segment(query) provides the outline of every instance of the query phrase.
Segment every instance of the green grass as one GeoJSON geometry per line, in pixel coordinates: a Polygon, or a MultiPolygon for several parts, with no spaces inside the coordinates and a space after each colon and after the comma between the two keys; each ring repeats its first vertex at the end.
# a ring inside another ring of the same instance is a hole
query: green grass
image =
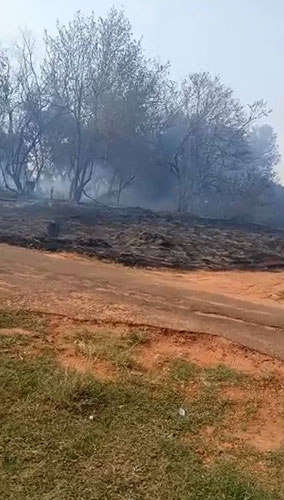
{"type": "MultiPolygon", "coordinates": [[[[118,379],[114,382],[103,382],[93,377],[62,369],[51,354],[38,357],[25,356],[24,348],[21,356],[14,356],[15,346],[18,352],[27,341],[25,336],[17,335],[0,337],[0,500],[11,500],[218,500],[280,500],[284,497],[283,452],[257,456],[250,455],[239,456],[231,450],[226,454],[219,454],[215,446],[210,457],[211,448],[202,438],[204,429],[211,425],[221,436],[227,419],[234,410],[231,403],[221,396],[222,385],[243,383],[237,372],[220,367],[213,369],[201,368],[184,360],[175,360],[169,364],[168,378],[157,380],[125,364],[124,359],[132,359],[133,350],[149,340],[144,334],[132,332],[121,336],[99,334],[94,337],[83,333],[76,337],[76,345],[80,353],[88,357],[110,360],[118,369],[118,379]],[[250,471],[249,460],[261,460],[270,470],[268,479],[250,471]],[[196,396],[187,396],[185,386],[193,381],[199,382],[200,388],[196,396]],[[179,407],[185,408],[185,417],[178,416],[179,407]],[[209,462],[203,458],[209,455],[209,462]]],[[[23,317],[21,324],[33,320],[23,317]]],[[[15,326],[15,320],[10,318],[10,324],[15,326]]]]}
{"type": "Polygon", "coordinates": [[[0,349],[5,349],[9,350],[14,347],[18,346],[20,347],[29,345],[30,342],[28,337],[25,335],[19,334],[17,334],[12,336],[10,335],[0,335],[0,349]]]}
{"type": "Polygon", "coordinates": [[[147,342],[148,340],[147,336],[138,332],[131,332],[122,336],[113,334],[109,332],[105,332],[89,335],[85,332],[84,332],[77,335],[75,341],[77,352],[90,359],[97,360],[105,360],[111,362],[117,369],[132,370],[138,367],[136,362],[132,355],[134,348],[147,342]]]}
{"type": "Polygon", "coordinates": [[[212,368],[208,368],[204,370],[204,375],[207,380],[212,382],[221,383],[228,383],[232,385],[243,385],[252,379],[246,375],[235,370],[222,364],[212,368]]]}
{"type": "Polygon", "coordinates": [[[201,368],[196,364],[180,358],[169,361],[170,367],[170,375],[173,380],[180,382],[187,382],[198,378],[202,379],[204,383],[217,384],[221,383],[241,386],[251,381],[251,378],[246,375],[224,365],[220,364],[215,367],[205,368],[201,368]]]}
{"type": "Polygon", "coordinates": [[[167,388],[159,388],[134,381],[104,384],[92,378],[61,370],[49,359],[40,358],[32,361],[20,361],[1,359],[0,382],[1,408],[0,412],[1,422],[0,436],[1,444],[0,497],[12,500],[37,500],[42,498],[59,500],[96,499],[190,499],[215,500],[219,498],[239,500],[281,499],[276,492],[263,490],[250,478],[237,468],[234,462],[219,462],[209,467],[204,465],[194,450],[188,445],[182,444],[182,436],[186,433],[193,432],[199,427],[220,418],[220,409],[206,393],[195,404],[189,407],[186,419],[178,416],[179,395],[167,388]],[[94,415],[94,420],[89,420],[90,415],[94,415]]]}
{"type": "Polygon", "coordinates": [[[29,311],[2,309],[0,312],[0,328],[23,328],[30,329],[37,332],[44,332],[47,323],[45,318],[38,314],[29,311]]]}
{"type": "Polygon", "coordinates": [[[191,380],[195,379],[199,372],[198,366],[193,363],[191,363],[181,358],[180,359],[176,359],[170,362],[170,376],[174,381],[181,382],[187,382],[191,380]]]}

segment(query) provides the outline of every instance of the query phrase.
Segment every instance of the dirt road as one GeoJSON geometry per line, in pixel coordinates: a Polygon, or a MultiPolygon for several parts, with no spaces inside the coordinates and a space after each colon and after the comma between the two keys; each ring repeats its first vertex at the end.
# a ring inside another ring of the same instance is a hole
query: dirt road
{"type": "Polygon", "coordinates": [[[64,315],[75,318],[100,320],[106,322],[139,325],[150,325],[177,331],[199,332],[222,336],[233,341],[266,354],[284,359],[284,308],[279,301],[273,305],[273,298],[280,297],[284,288],[284,273],[248,273],[244,272],[224,273],[181,273],[143,270],[126,268],[120,265],[108,264],[70,255],[46,254],[38,251],[0,245],[0,307],[26,308],[64,315]],[[242,300],[234,297],[242,296],[242,300]]]}

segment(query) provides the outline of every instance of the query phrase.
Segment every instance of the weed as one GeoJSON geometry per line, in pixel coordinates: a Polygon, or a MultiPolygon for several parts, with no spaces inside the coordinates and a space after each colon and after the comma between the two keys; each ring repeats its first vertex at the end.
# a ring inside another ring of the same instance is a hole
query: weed
{"type": "Polygon", "coordinates": [[[20,327],[33,330],[40,333],[45,331],[46,326],[46,322],[45,318],[38,314],[31,311],[16,310],[4,309],[0,309],[0,328],[20,328],[20,327]]]}
{"type": "Polygon", "coordinates": [[[90,377],[59,369],[50,359],[25,360],[1,359],[0,379],[1,417],[0,438],[1,442],[0,497],[15,500],[37,500],[41,498],[95,500],[110,499],[168,499],[183,500],[192,499],[213,500],[220,498],[231,500],[280,500],[280,495],[270,489],[260,488],[255,481],[233,465],[221,461],[209,467],[203,465],[193,448],[181,444],[180,437],[197,423],[197,427],[206,423],[219,420],[223,407],[219,405],[215,394],[206,393],[192,406],[186,420],[178,416],[179,395],[167,387],[156,388],[145,383],[123,382],[106,384],[90,377]],[[94,415],[92,422],[88,418],[90,414],[94,415]]]}
{"type": "Polygon", "coordinates": [[[131,354],[133,350],[137,345],[141,344],[144,340],[136,334],[129,334],[122,336],[120,336],[108,333],[97,333],[92,336],[88,335],[79,335],[75,341],[77,352],[90,359],[97,360],[103,360],[111,362],[118,369],[123,369],[132,370],[137,368],[137,364],[131,354]]]}
{"type": "Polygon", "coordinates": [[[215,383],[227,383],[231,384],[240,385],[245,384],[249,378],[248,376],[235,370],[224,365],[218,365],[217,367],[209,368],[204,369],[204,376],[207,381],[215,383]]]}
{"type": "Polygon", "coordinates": [[[52,356],[31,357],[14,357],[14,350],[23,339],[5,335],[4,341],[5,351],[0,349],[0,498],[12,500],[37,500],[41,499],[72,500],[142,500],[158,499],[189,500],[280,500],[284,495],[283,466],[283,454],[279,453],[260,458],[267,461],[271,471],[267,483],[258,476],[249,473],[247,464],[254,456],[228,454],[223,459],[216,449],[209,464],[201,459],[209,450],[201,432],[210,427],[221,433],[225,427],[226,417],[230,415],[231,403],[223,399],[220,393],[220,385],[227,383],[243,383],[243,377],[232,370],[222,366],[214,369],[202,368],[181,359],[170,363],[169,377],[158,382],[130,370],[133,349],[146,341],[144,336],[135,332],[120,336],[113,334],[79,335],[76,339],[77,350],[84,356],[109,360],[120,369],[128,367],[128,375],[107,383],[93,377],[60,368],[52,356]],[[188,397],[181,387],[193,379],[200,381],[199,395],[188,397]],[[180,416],[178,410],[182,406],[185,410],[185,416],[180,416]],[[197,441],[203,450],[197,449],[197,441]]]}
{"type": "Polygon", "coordinates": [[[30,342],[29,338],[25,335],[19,334],[11,335],[1,335],[0,333],[0,349],[9,349],[16,346],[27,346],[30,342]]]}
{"type": "Polygon", "coordinates": [[[200,371],[198,367],[198,366],[183,359],[174,359],[170,364],[170,372],[169,372],[172,379],[179,382],[186,382],[197,377],[197,376],[200,371]]]}

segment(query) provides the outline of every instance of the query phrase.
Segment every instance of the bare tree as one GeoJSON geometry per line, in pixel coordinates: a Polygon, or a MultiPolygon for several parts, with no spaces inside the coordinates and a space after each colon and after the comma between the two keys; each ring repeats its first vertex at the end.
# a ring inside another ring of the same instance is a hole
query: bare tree
{"type": "Polygon", "coordinates": [[[15,56],[6,57],[5,90],[5,97],[2,112],[2,152],[1,171],[5,186],[9,189],[24,192],[28,182],[37,182],[44,163],[39,161],[39,155],[43,153],[41,140],[47,125],[45,118],[45,111],[48,105],[44,91],[44,86],[40,73],[36,67],[33,52],[33,43],[29,36],[22,34],[22,42],[15,47],[15,56]]]}
{"type": "Polygon", "coordinates": [[[47,55],[44,65],[46,75],[48,82],[51,101],[54,108],[61,108],[63,115],[63,119],[68,125],[64,130],[61,139],[62,144],[68,144],[70,152],[68,171],[70,182],[70,198],[75,201],[79,201],[83,192],[90,181],[97,161],[103,158],[107,161],[107,138],[104,133],[107,127],[106,122],[111,121],[114,111],[107,104],[110,95],[119,95],[122,102],[129,88],[132,76],[136,72],[142,58],[140,43],[135,41],[132,36],[130,24],[122,14],[112,9],[106,18],[96,21],[93,15],[84,18],[79,12],[68,26],[57,26],[58,33],[56,37],[52,37],[46,34],[45,38],[47,55]]]}
{"type": "Polygon", "coordinates": [[[249,106],[247,111],[233,96],[232,90],[224,86],[218,77],[213,78],[207,73],[190,74],[182,84],[179,97],[180,101],[179,112],[174,125],[169,132],[168,136],[174,136],[172,153],[168,161],[169,166],[177,181],[178,210],[183,211],[187,210],[194,195],[203,190],[216,187],[216,183],[220,177],[220,171],[225,169],[240,152],[238,145],[248,133],[252,123],[267,113],[266,105],[261,101],[256,102],[249,106]]]}
{"type": "Polygon", "coordinates": [[[56,36],[45,34],[45,54],[41,66],[35,62],[33,42],[29,36],[24,34],[14,53],[0,51],[0,182],[4,187],[21,192],[30,192],[43,176],[53,182],[60,178],[69,192],[69,199],[78,203],[84,195],[90,198],[105,195],[118,206],[127,199],[127,190],[140,195],[159,197],[166,193],[168,200],[175,195],[178,211],[202,211],[205,202],[214,206],[215,213],[225,215],[246,206],[251,212],[265,196],[266,191],[275,180],[274,172],[279,159],[275,133],[268,127],[256,127],[258,119],[270,113],[262,100],[245,107],[234,97],[233,91],[222,83],[219,77],[213,77],[205,72],[189,74],[180,85],[170,80],[168,63],[164,65],[145,57],[141,42],[133,37],[131,26],[124,13],[112,8],[105,18],[96,19],[94,15],[86,16],[78,13],[68,25],[58,23],[56,36]]]}

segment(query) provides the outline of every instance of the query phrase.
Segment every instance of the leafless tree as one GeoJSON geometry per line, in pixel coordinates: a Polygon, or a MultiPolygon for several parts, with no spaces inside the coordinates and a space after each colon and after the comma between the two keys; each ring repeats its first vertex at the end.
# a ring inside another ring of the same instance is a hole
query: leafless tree
{"type": "MultiPolygon", "coordinates": [[[[107,160],[109,136],[112,124],[117,122],[116,116],[118,108],[117,102],[122,107],[128,98],[130,91],[134,91],[133,85],[143,62],[143,57],[140,42],[133,39],[130,25],[122,13],[112,9],[106,18],[96,21],[93,15],[86,17],[78,13],[68,26],[57,26],[57,37],[52,37],[47,34],[45,39],[47,55],[44,65],[52,106],[62,110],[62,118],[69,125],[64,127],[64,133],[61,138],[61,144],[68,144],[70,153],[67,169],[70,182],[70,198],[75,201],[79,201],[83,192],[90,181],[97,161],[107,160]],[[115,95],[115,107],[111,106],[115,95]]],[[[119,112],[124,119],[128,119],[127,113],[119,112]]]]}
{"type": "Polygon", "coordinates": [[[12,55],[6,56],[5,89],[2,111],[2,120],[1,124],[2,138],[1,172],[5,186],[9,189],[24,192],[26,188],[26,183],[37,181],[44,166],[43,161],[39,157],[43,155],[42,138],[48,124],[45,114],[48,104],[45,97],[44,84],[41,78],[41,74],[36,65],[33,50],[33,42],[29,36],[22,34],[21,43],[16,46],[12,55]]]}
{"type": "Polygon", "coordinates": [[[200,214],[205,202],[214,206],[215,213],[224,215],[236,211],[241,206],[252,212],[275,180],[275,167],[279,161],[276,137],[271,128],[257,126],[258,120],[269,113],[265,103],[260,100],[245,108],[234,96],[233,91],[222,83],[219,77],[213,77],[205,72],[189,74],[181,84],[171,81],[169,74],[169,65],[145,57],[141,41],[134,38],[131,26],[124,13],[113,8],[104,18],[95,18],[94,14],[85,16],[78,12],[70,23],[63,25],[58,22],[56,35],[44,34],[45,53],[41,64],[36,63],[32,38],[24,34],[13,52],[0,51],[0,185],[21,192],[30,192],[43,177],[52,183],[59,178],[69,191],[69,199],[77,203],[84,196],[94,199],[103,195],[118,206],[127,199],[128,190],[139,194],[143,191],[157,197],[164,191],[169,200],[174,194],[179,212],[198,210],[200,214]]]}
{"type": "Polygon", "coordinates": [[[232,164],[234,157],[240,158],[241,152],[239,145],[243,143],[251,125],[258,119],[267,114],[266,104],[260,100],[248,107],[248,111],[234,98],[232,90],[224,86],[218,77],[212,78],[207,72],[190,74],[184,81],[181,87],[180,94],[179,114],[172,131],[175,135],[174,147],[168,163],[177,181],[178,210],[183,211],[187,210],[194,195],[202,190],[215,187],[222,172],[232,164]]]}

